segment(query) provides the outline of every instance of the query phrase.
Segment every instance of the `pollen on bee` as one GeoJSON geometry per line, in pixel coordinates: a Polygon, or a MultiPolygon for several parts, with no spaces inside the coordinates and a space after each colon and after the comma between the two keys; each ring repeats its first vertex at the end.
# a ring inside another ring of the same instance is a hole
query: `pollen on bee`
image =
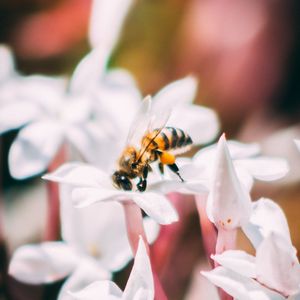
{"type": "Polygon", "coordinates": [[[162,152],[160,156],[160,160],[162,164],[171,165],[175,163],[175,156],[173,154],[166,152],[162,152]]]}

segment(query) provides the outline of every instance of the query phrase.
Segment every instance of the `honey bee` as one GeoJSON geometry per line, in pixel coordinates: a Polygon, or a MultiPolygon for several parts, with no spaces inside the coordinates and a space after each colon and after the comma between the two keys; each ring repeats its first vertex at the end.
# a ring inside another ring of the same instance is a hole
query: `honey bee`
{"type": "Polygon", "coordinates": [[[118,161],[118,170],[113,173],[112,177],[113,183],[116,188],[128,191],[133,190],[133,180],[137,178],[140,179],[136,185],[138,191],[142,192],[146,190],[148,173],[152,170],[151,163],[158,161],[159,170],[163,175],[165,165],[173,172],[177,175],[182,182],[184,181],[179,172],[179,169],[175,162],[175,155],[189,150],[192,146],[192,139],[188,134],[179,128],[169,127],[165,126],[170,116],[171,110],[167,109],[163,111],[154,112],[151,106],[151,97],[149,96],[143,100],[141,107],[136,116],[130,128],[125,149],[122,153],[118,161]]]}

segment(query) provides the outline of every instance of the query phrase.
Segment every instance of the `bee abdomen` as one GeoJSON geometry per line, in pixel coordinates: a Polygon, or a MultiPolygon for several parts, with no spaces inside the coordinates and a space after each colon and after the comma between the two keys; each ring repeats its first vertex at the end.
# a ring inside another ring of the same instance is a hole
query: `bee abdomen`
{"type": "Polygon", "coordinates": [[[155,139],[155,143],[157,144],[159,149],[164,150],[171,150],[188,146],[192,144],[192,140],[190,136],[181,129],[173,127],[165,127],[155,139]]]}

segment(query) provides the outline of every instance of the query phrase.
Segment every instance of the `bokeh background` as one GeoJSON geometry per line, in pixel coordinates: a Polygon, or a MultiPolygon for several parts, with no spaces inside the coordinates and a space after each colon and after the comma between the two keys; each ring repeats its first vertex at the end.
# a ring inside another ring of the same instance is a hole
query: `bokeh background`
{"type": "MultiPolygon", "coordinates": [[[[214,108],[220,117],[221,128],[228,138],[233,138],[245,142],[259,142],[265,154],[287,157],[291,166],[291,173],[283,180],[270,184],[256,184],[252,199],[263,196],[272,198],[281,205],[287,216],[295,246],[300,250],[300,155],[292,140],[300,137],[300,21],[300,1],[293,0],[137,0],[126,20],[122,35],[110,62],[111,67],[123,67],[132,72],[143,94],[154,93],[171,81],[192,73],[199,78],[198,103],[214,108]]],[[[0,0],[0,43],[8,44],[15,54],[17,69],[24,74],[41,73],[51,75],[70,74],[78,62],[89,50],[87,39],[88,20],[91,0],[0,0]]],[[[15,181],[10,177],[7,167],[7,151],[17,131],[1,136],[1,193],[5,193],[4,214],[5,232],[10,252],[23,243],[39,241],[41,235],[46,207],[46,201],[43,196],[43,187],[31,187],[41,179],[35,178],[24,181],[15,181]]],[[[196,214],[193,209],[187,208],[184,229],[168,262],[163,280],[171,299],[201,299],[198,281],[199,262],[203,255],[196,214]],[[174,276],[174,269],[179,270],[174,276]]],[[[23,290],[15,299],[55,299],[55,293],[60,283],[42,289],[27,298],[32,289],[21,285],[23,290]]],[[[127,270],[117,275],[119,285],[123,285],[127,270]]]]}

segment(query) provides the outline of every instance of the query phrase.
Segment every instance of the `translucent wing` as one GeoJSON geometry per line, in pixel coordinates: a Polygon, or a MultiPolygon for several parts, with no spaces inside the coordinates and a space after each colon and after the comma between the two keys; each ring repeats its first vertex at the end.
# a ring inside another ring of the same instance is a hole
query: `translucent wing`
{"type": "Polygon", "coordinates": [[[147,96],[142,102],[141,106],[136,115],[131,125],[128,136],[127,141],[127,146],[134,146],[139,149],[141,146],[141,142],[143,137],[154,130],[157,129],[160,131],[166,124],[169,118],[171,111],[169,108],[159,109],[154,111],[153,109],[151,96],[147,96]]]}
{"type": "Polygon", "coordinates": [[[126,146],[131,146],[140,147],[141,140],[145,133],[148,129],[151,121],[151,112],[150,114],[152,102],[151,96],[146,96],[148,97],[144,98],[139,109],[136,114],[131,124],[128,135],[126,144],[128,145],[126,146]]]}

